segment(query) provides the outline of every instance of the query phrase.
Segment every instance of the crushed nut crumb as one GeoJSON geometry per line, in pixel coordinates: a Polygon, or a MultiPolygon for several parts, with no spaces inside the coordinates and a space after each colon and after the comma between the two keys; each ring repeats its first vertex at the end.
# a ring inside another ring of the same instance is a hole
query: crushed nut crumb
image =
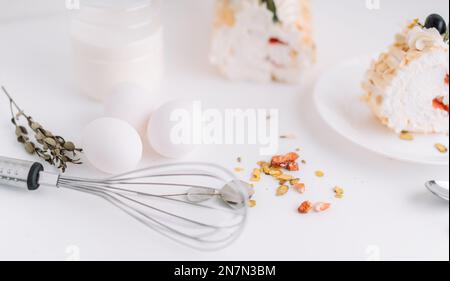
{"type": "Polygon", "coordinates": [[[435,147],[439,152],[444,154],[448,152],[448,148],[445,145],[438,143],[434,145],[436,146],[435,147]]]}
{"type": "Polygon", "coordinates": [[[286,194],[289,191],[289,187],[285,185],[282,185],[278,187],[276,192],[276,196],[282,196],[286,194]]]}
{"type": "Polygon", "coordinates": [[[342,187],[335,186],[333,190],[335,194],[335,197],[339,199],[342,199],[344,195],[344,189],[340,188],[342,187]]]}
{"type": "Polygon", "coordinates": [[[325,173],[323,171],[319,170],[315,172],[315,175],[318,177],[324,177],[325,173]]]}
{"type": "Polygon", "coordinates": [[[244,170],[244,168],[240,167],[237,167],[233,170],[238,173],[245,171],[244,170]]]}
{"type": "Polygon", "coordinates": [[[248,206],[251,208],[255,207],[257,203],[256,200],[252,200],[254,199],[248,201],[248,206]]]}
{"type": "Polygon", "coordinates": [[[410,133],[406,131],[402,131],[400,134],[400,136],[399,136],[401,140],[410,141],[414,140],[414,136],[410,133]]]}

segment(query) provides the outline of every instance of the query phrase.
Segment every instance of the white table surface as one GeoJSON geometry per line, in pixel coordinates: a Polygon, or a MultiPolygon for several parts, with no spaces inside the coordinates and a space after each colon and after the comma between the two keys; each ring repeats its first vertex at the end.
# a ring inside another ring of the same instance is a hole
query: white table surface
{"type": "MultiPolygon", "coordinates": [[[[305,86],[261,85],[249,83],[231,83],[223,79],[208,65],[207,58],[210,29],[212,1],[198,0],[165,0],[164,11],[167,52],[167,72],[162,91],[166,97],[200,99],[219,108],[244,107],[281,108],[281,132],[297,134],[297,139],[282,141],[280,151],[287,152],[301,146],[301,156],[309,162],[299,174],[309,187],[305,196],[292,193],[282,198],[276,198],[272,181],[263,182],[256,190],[257,207],[251,209],[246,230],[235,244],[219,252],[205,253],[178,246],[151,232],[106,202],[88,195],[48,188],[33,193],[0,187],[0,260],[17,259],[147,260],[327,260],[418,259],[449,260],[449,204],[436,198],[424,189],[423,183],[430,179],[449,179],[449,168],[403,163],[382,157],[355,146],[332,131],[319,117],[312,103],[313,76],[305,86]],[[333,201],[333,208],[326,213],[303,216],[296,213],[296,206],[305,199],[333,201]],[[345,198],[339,201],[333,198],[331,187],[341,185],[346,191],[345,198]],[[327,176],[320,180],[313,175],[316,169],[323,169],[327,176]]],[[[4,84],[28,113],[53,130],[78,142],[82,128],[92,120],[102,115],[101,105],[80,96],[71,75],[69,41],[65,16],[57,15],[38,19],[0,23],[0,84],[4,84]]],[[[432,12],[439,12],[448,19],[449,2],[445,0],[381,0],[381,10],[367,10],[363,0],[313,0],[319,56],[317,74],[347,58],[378,52],[388,45],[406,18],[425,17],[432,12]]],[[[236,156],[242,156],[248,172],[260,158],[257,147],[239,146],[205,146],[187,160],[205,160],[221,164],[232,170],[236,165],[236,156]]],[[[14,140],[14,131],[10,125],[7,100],[0,96],[0,155],[31,159],[14,140]]],[[[68,173],[89,176],[102,176],[89,166],[72,167],[68,173]]],[[[167,161],[149,153],[141,165],[167,161]]]]}

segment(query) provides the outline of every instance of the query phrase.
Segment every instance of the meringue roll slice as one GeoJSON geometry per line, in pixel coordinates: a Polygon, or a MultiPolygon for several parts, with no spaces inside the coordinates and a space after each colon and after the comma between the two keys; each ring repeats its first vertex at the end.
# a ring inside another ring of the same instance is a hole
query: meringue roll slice
{"type": "Polygon", "coordinates": [[[216,15],[213,29],[212,44],[210,54],[210,61],[228,78],[232,80],[247,80],[261,82],[276,81],[286,83],[295,83],[301,80],[304,71],[308,70],[315,62],[316,50],[312,34],[312,25],[310,4],[309,0],[216,0],[216,15]]]}
{"type": "Polygon", "coordinates": [[[430,134],[437,133],[448,134],[449,130],[449,59],[448,30],[442,33],[442,22],[439,29],[434,27],[421,24],[418,20],[414,20],[397,36],[395,42],[387,52],[381,54],[372,64],[366,75],[363,85],[365,92],[365,98],[374,113],[382,123],[396,132],[409,131],[407,132],[430,134]]]}

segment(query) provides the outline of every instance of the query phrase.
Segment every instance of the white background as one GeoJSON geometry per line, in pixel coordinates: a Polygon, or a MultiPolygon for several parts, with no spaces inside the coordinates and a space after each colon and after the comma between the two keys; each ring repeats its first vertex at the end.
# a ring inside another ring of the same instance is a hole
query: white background
{"type": "MultiPolygon", "coordinates": [[[[291,193],[282,198],[275,198],[273,181],[262,182],[256,189],[257,208],[251,209],[248,225],[242,237],[228,249],[212,253],[199,252],[176,245],[153,233],[107,203],[85,194],[48,188],[33,193],[0,187],[0,259],[55,259],[162,260],[268,260],[345,259],[360,260],[383,259],[416,259],[449,260],[449,214],[448,203],[440,201],[424,189],[423,184],[428,179],[449,179],[448,168],[404,163],[378,156],[353,145],[333,132],[320,119],[312,103],[313,79],[305,86],[261,85],[249,83],[231,83],[223,79],[208,65],[207,58],[213,1],[199,0],[164,0],[164,20],[166,35],[167,72],[162,91],[166,97],[200,98],[208,104],[220,107],[248,107],[277,108],[281,110],[281,132],[297,134],[297,140],[282,141],[280,151],[287,152],[299,147],[307,164],[299,174],[308,187],[306,195],[291,193]],[[298,204],[305,199],[333,201],[333,208],[327,213],[302,216],[295,212],[298,204]],[[344,200],[334,200],[331,188],[337,184],[346,189],[344,200]],[[318,179],[312,173],[318,169],[325,170],[326,178],[318,179]]],[[[65,14],[61,6],[39,6],[40,13],[50,12],[41,19],[38,14],[9,6],[18,1],[0,0],[0,84],[4,84],[29,113],[53,131],[79,142],[83,126],[102,114],[101,105],[80,96],[71,74],[70,47],[65,14]],[[32,17],[22,21],[20,13],[32,17]]],[[[319,56],[317,75],[347,58],[380,52],[389,44],[406,19],[424,17],[433,12],[438,12],[448,19],[449,2],[445,0],[381,0],[381,10],[367,10],[364,0],[312,0],[319,56]]],[[[241,155],[248,173],[260,158],[257,147],[224,146],[220,147],[202,147],[191,159],[215,162],[231,169],[237,166],[235,158],[241,155]]],[[[14,140],[14,132],[9,123],[7,100],[0,97],[0,155],[31,159],[14,140]]],[[[71,175],[102,176],[86,165],[70,169],[71,175]]],[[[149,154],[142,165],[167,161],[149,154]]],[[[47,2],[63,5],[63,0],[47,2]]]]}

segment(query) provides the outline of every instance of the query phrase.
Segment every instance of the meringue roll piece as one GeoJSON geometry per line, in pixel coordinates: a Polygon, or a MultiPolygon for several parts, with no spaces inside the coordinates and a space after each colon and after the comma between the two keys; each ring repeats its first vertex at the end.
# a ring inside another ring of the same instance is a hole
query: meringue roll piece
{"type": "Polygon", "coordinates": [[[213,29],[212,44],[210,54],[210,62],[217,67],[223,75],[232,80],[247,80],[261,82],[275,81],[289,83],[295,83],[302,80],[303,73],[314,64],[316,55],[315,43],[313,39],[312,30],[311,8],[309,0],[216,0],[216,15],[213,29]]]}
{"type": "Polygon", "coordinates": [[[382,123],[398,133],[404,131],[428,134],[438,133],[449,134],[449,56],[448,35],[443,34],[436,28],[423,26],[418,20],[414,20],[397,36],[395,42],[388,51],[381,54],[372,64],[366,75],[363,85],[366,100],[375,114],[382,123]]]}

